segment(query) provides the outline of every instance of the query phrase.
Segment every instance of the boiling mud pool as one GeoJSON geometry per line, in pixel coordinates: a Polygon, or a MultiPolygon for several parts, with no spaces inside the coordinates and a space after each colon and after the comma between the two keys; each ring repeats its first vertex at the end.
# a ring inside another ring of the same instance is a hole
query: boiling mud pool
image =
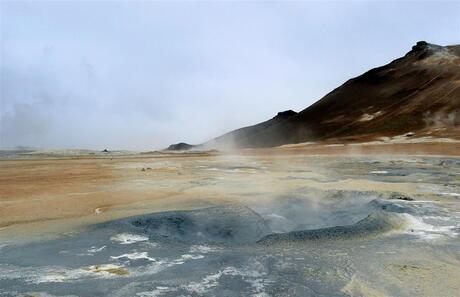
{"type": "MultiPolygon", "coordinates": [[[[52,240],[22,244],[6,244],[0,250],[0,296],[138,296],[142,297],[165,296],[458,296],[460,271],[460,216],[457,198],[460,168],[460,161],[453,159],[425,159],[415,160],[383,160],[377,162],[363,159],[335,163],[330,179],[351,178],[390,182],[397,179],[409,182],[424,181],[418,185],[419,192],[411,197],[383,191],[320,190],[304,188],[301,192],[289,193],[270,202],[250,205],[230,204],[189,211],[164,212],[127,218],[95,225],[82,232],[52,240]]],[[[296,178],[295,172],[289,172],[289,178],[296,178]]]]}

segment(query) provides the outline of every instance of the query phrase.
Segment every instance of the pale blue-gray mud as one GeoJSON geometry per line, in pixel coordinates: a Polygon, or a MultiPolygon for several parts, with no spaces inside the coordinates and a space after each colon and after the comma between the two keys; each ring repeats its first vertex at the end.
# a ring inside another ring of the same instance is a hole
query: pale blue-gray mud
{"type": "MultiPolygon", "coordinates": [[[[194,210],[162,212],[129,217],[93,225],[81,231],[56,238],[24,243],[9,242],[0,248],[0,296],[74,296],[85,297],[108,296],[259,296],[458,296],[460,289],[460,215],[459,211],[460,159],[418,158],[417,166],[407,160],[372,160],[364,157],[338,161],[328,180],[361,179],[390,182],[420,182],[418,194],[410,196],[389,191],[325,190],[304,187],[264,203],[245,205],[240,203],[221,205],[194,210]]],[[[302,179],[302,170],[286,173],[285,179],[302,179]]]]}

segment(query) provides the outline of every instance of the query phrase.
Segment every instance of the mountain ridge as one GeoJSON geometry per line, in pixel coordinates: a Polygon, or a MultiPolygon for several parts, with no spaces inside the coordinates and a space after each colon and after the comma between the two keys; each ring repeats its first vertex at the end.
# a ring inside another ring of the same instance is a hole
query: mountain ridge
{"type": "Polygon", "coordinates": [[[384,136],[395,136],[410,132],[422,135],[436,135],[460,137],[458,129],[460,125],[460,45],[442,46],[419,41],[403,56],[385,65],[371,69],[360,75],[350,79],[324,96],[319,100],[298,113],[291,110],[281,112],[271,119],[254,125],[237,129],[197,146],[201,148],[262,148],[313,141],[321,141],[340,140],[345,142],[366,140],[384,136]]]}

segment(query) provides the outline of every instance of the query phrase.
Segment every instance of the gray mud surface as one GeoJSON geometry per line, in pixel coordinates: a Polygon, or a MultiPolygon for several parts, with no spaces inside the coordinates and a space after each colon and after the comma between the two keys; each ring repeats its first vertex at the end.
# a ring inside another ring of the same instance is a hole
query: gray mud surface
{"type": "MultiPolygon", "coordinates": [[[[372,159],[366,158],[340,159],[325,167],[321,181],[338,181],[346,179],[415,183],[419,192],[406,199],[398,199],[408,196],[378,189],[374,191],[334,190],[300,187],[266,203],[228,204],[194,210],[161,212],[125,218],[90,226],[83,231],[61,236],[56,239],[22,243],[7,243],[0,248],[0,296],[136,296],[143,297],[168,296],[457,296],[460,291],[460,196],[460,159],[414,158],[372,159]]],[[[280,178],[300,180],[308,169],[294,168],[280,178]]],[[[243,168],[241,164],[219,169],[231,172],[243,168]]],[[[264,189],[246,195],[263,195],[264,189]]],[[[250,170],[266,170],[253,165],[250,170]]]]}

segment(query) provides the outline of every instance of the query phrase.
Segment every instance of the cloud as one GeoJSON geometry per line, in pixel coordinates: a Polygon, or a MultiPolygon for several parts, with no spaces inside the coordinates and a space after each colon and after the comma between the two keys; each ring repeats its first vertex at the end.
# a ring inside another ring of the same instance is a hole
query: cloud
{"type": "Polygon", "coordinates": [[[83,2],[2,2],[1,23],[1,107],[0,146],[28,145],[33,146],[138,149],[162,148],[173,142],[199,143],[239,127],[263,121],[286,109],[302,110],[347,79],[404,54],[416,40],[422,39],[443,44],[455,42],[458,37],[459,4],[452,2],[442,5],[426,2],[415,7],[410,3],[323,3],[316,2],[294,3],[242,3],[83,2]]]}
{"type": "Polygon", "coordinates": [[[2,142],[7,143],[15,143],[16,145],[32,143],[40,145],[49,128],[50,123],[45,115],[39,112],[30,104],[15,104],[9,113],[4,113],[2,117],[2,123],[0,132],[2,137],[2,142]]]}

